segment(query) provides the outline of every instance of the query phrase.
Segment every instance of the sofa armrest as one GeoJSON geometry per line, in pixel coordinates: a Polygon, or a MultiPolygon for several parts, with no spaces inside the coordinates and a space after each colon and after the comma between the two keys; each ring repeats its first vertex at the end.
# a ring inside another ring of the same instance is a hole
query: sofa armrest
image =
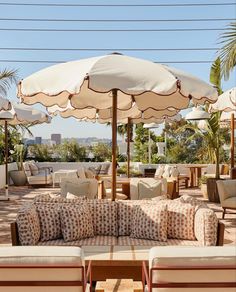
{"type": "Polygon", "coordinates": [[[214,211],[204,206],[203,207],[199,206],[195,213],[194,224],[194,233],[196,238],[200,243],[203,246],[215,246],[217,243],[218,220],[214,211]]]}
{"type": "Polygon", "coordinates": [[[219,221],[218,223],[217,236],[217,240],[216,245],[219,246],[223,246],[224,244],[224,235],[225,227],[224,223],[219,221]]]}

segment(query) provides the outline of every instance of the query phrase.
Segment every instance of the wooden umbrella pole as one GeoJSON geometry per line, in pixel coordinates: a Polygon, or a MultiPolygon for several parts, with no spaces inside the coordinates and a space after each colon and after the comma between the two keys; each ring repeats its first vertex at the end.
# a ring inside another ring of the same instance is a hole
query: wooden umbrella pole
{"type": "Polygon", "coordinates": [[[131,138],[130,136],[131,132],[130,134],[131,130],[130,132],[131,123],[130,118],[128,118],[127,131],[127,176],[129,179],[130,175],[130,138],[131,138]]]}
{"type": "Polygon", "coordinates": [[[5,193],[7,200],[8,198],[8,124],[6,120],[5,120],[4,124],[5,128],[4,126],[5,140],[5,193]]]}
{"type": "Polygon", "coordinates": [[[117,162],[116,157],[117,139],[117,89],[113,89],[112,92],[112,190],[111,188],[112,194],[112,199],[114,202],[116,195],[116,172],[117,162]]]}
{"type": "Polygon", "coordinates": [[[231,169],[234,168],[234,139],[235,141],[234,132],[234,113],[232,113],[231,116],[231,169]]]}

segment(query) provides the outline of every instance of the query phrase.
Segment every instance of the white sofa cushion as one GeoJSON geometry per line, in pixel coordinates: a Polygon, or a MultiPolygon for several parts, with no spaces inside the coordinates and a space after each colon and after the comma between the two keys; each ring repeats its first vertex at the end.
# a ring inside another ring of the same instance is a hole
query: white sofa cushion
{"type": "MultiPolygon", "coordinates": [[[[1,247],[0,252],[0,269],[1,279],[5,281],[82,281],[82,269],[80,268],[83,264],[83,255],[82,250],[78,247],[65,247],[51,246],[53,247],[46,246],[38,247],[40,246],[28,247],[19,246],[15,247],[1,247]],[[22,265],[34,266],[34,268],[28,267],[22,268],[22,265]],[[56,268],[54,267],[65,266],[62,268],[56,268]],[[3,268],[7,264],[9,268],[3,268]],[[42,269],[42,265],[47,267],[42,269]],[[68,266],[75,266],[72,268],[68,266]]],[[[1,286],[1,291],[11,292],[16,291],[27,292],[40,291],[61,292],[65,291],[76,292],[81,292],[83,291],[82,287],[74,286],[55,286],[47,287],[17,286],[18,285],[10,287],[1,286]]]]}
{"type": "Polygon", "coordinates": [[[130,196],[131,200],[138,200],[139,198],[139,190],[138,185],[140,181],[143,181],[148,183],[152,183],[156,181],[161,181],[162,183],[162,195],[166,195],[167,193],[167,180],[164,178],[159,179],[157,178],[131,178],[130,181],[130,196]]]}
{"type": "MultiPolygon", "coordinates": [[[[234,246],[214,247],[197,247],[168,246],[164,247],[154,247],[149,250],[149,268],[154,267],[158,265],[163,266],[179,266],[183,265],[191,267],[194,266],[207,266],[211,265],[215,266],[220,265],[235,265],[236,259],[236,250],[234,246]]],[[[235,282],[235,270],[183,270],[166,270],[168,271],[155,270],[153,273],[153,282],[186,282],[235,282]]],[[[234,288],[225,290],[221,288],[206,288],[198,289],[185,287],[187,288],[180,288],[177,290],[174,288],[166,288],[165,291],[205,291],[234,291],[234,288]]],[[[160,290],[156,288],[152,290],[156,292],[160,290]]]]}
{"type": "Polygon", "coordinates": [[[27,177],[27,179],[29,184],[51,184],[52,182],[52,175],[50,174],[46,174],[45,176],[45,172],[41,172],[36,175],[34,175],[27,177]]]}
{"type": "Polygon", "coordinates": [[[165,241],[167,240],[167,206],[163,204],[156,204],[143,204],[139,206],[135,206],[133,214],[131,218],[131,233],[130,237],[147,239],[165,241]]]}
{"type": "Polygon", "coordinates": [[[61,195],[65,197],[68,192],[78,196],[87,196],[87,198],[92,199],[96,198],[97,197],[98,187],[98,181],[95,179],[87,179],[89,178],[82,179],[75,177],[71,177],[69,178],[62,178],[61,183],[61,195]]]}
{"type": "Polygon", "coordinates": [[[150,183],[146,182],[141,180],[140,182],[139,180],[138,186],[139,194],[139,198],[137,199],[144,199],[157,197],[162,195],[162,182],[157,180],[153,181],[150,183]]]}
{"type": "Polygon", "coordinates": [[[75,240],[79,240],[85,238],[94,236],[92,220],[89,210],[88,206],[86,204],[82,204],[76,207],[68,205],[60,209],[60,216],[62,232],[63,237],[66,242],[75,240]]]}
{"type": "Polygon", "coordinates": [[[34,175],[38,175],[39,173],[39,169],[35,162],[34,161],[30,161],[29,163],[29,167],[31,171],[31,173],[34,177],[34,175]]]}
{"type": "Polygon", "coordinates": [[[65,196],[68,192],[74,195],[79,197],[81,196],[85,196],[89,198],[90,196],[90,182],[86,180],[81,180],[81,182],[78,181],[77,183],[72,182],[68,181],[62,183],[61,186],[61,192],[62,196],[65,196]]]}

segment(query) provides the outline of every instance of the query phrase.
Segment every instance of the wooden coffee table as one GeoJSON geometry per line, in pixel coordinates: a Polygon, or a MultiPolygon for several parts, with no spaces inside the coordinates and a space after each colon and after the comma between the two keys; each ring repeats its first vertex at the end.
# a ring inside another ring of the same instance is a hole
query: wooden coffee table
{"type": "Polygon", "coordinates": [[[141,281],[142,261],[148,261],[148,256],[150,247],[140,246],[115,246],[82,246],[83,251],[85,256],[85,262],[86,266],[91,259],[92,263],[92,277],[94,281],[104,281],[107,279],[132,279],[136,281],[141,281]]]}

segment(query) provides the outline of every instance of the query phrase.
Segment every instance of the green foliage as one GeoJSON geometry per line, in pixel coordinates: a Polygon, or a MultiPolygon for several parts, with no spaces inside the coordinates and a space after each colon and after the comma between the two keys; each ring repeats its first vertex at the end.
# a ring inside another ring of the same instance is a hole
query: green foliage
{"type": "MultiPolygon", "coordinates": [[[[149,130],[145,128],[143,128],[143,124],[141,123],[136,126],[135,133],[134,147],[135,153],[134,161],[139,161],[143,163],[148,163],[148,148],[149,134],[149,130]]],[[[151,136],[151,140],[154,141],[155,141],[155,136],[153,132],[152,131],[150,132],[151,136]]]]}
{"type": "Polygon", "coordinates": [[[221,61],[219,57],[214,61],[214,62],[211,67],[210,74],[210,81],[216,88],[218,92],[218,95],[222,94],[221,83],[221,61]]]}
{"type": "Polygon", "coordinates": [[[111,146],[104,143],[98,143],[98,144],[92,147],[92,151],[94,155],[94,161],[96,162],[111,161],[112,153],[112,151],[111,146]]]}
{"type": "Polygon", "coordinates": [[[7,96],[7,92],[10,88],[12,84],[16,84],[17,82],[17,70],[12,70],[2,69],[4,70],[0,70],[0,91],[1,95],[7,96]]]}
{"type": "MultiPolygon", "coordinates": [[[[128,168],[127,164],[125,164],[123,165],[117,169],[117,174],[127,174],[128,170],[126,169],[128,168]]],[[[136,170],[131,166],[130,169],[130,176],[134,177],[136,176],[140,176],[143,174],[140,171],[136,170]]]]}
{"type": "MultiPolygon", "coordinates": [[[[10,127],[9,125],[8,130],[8,153],[9,161],[15,161],[13,155],[10,154],[14,151],[14,145],[23,143],[22,142],[21,139],[21,135],[18,131],[16,127],[10,127]]],[[[5,134],[4,129],[1,125],[0,128],[0,164],[4,164],[5,148],[5,134]]]]}
{"type": "Polygon", "coordinates": [[[124,162],[128,159],[127,158],[125,155],[119,154],[117,156],[117,162],[124,162]]]}
{"type": "Polygon", "coordinates": [[[222,34],[220,38],[220,42],[219,43],[223,45],[218,52],[218,54],[221,60],[222,64],[222,68],[221,72],[225,79],[226,80],[230,79],[229,78],[230,72],[235,68],[236,62],[236,22],[233,22],[228,25],[227,30],[227,31],[222,34]]]}
{"type": "Polygon", "coordinates": [[[86,157],[86,151],[85,147],[81,146],[74,140],[70,141],[66,141],[62,144],[59,146],[58,153],[61,158],[61,161],[74,162],[84,161],[86,157]]]}
{"type": "Polygon", "coordinates": [[[35,144],[37,145],[32,145],[28,147],[28,151],[30,156],[31,157],[35,160],[41,162],[52,161],[52,156],[51,158],[52,150],[48,145],[43,145],[35,144]]]}
{"type": "Polygon", "coordinates": [[[206,176],[201,176],[198,181],[199,187],[203,184],[206,184],[207,182],[208,177],[206,176]]]}
{"type": "Polygon", "coordinates": [[[14,147],[14,152],[12,153],[12,157],[13,156],[15,161],[16,161],[18,168],[18,170],[22,171],[23,169],[23,163],[25,155],[26,149],[26,147],[22,144],[16,144],[14,147]]]}

